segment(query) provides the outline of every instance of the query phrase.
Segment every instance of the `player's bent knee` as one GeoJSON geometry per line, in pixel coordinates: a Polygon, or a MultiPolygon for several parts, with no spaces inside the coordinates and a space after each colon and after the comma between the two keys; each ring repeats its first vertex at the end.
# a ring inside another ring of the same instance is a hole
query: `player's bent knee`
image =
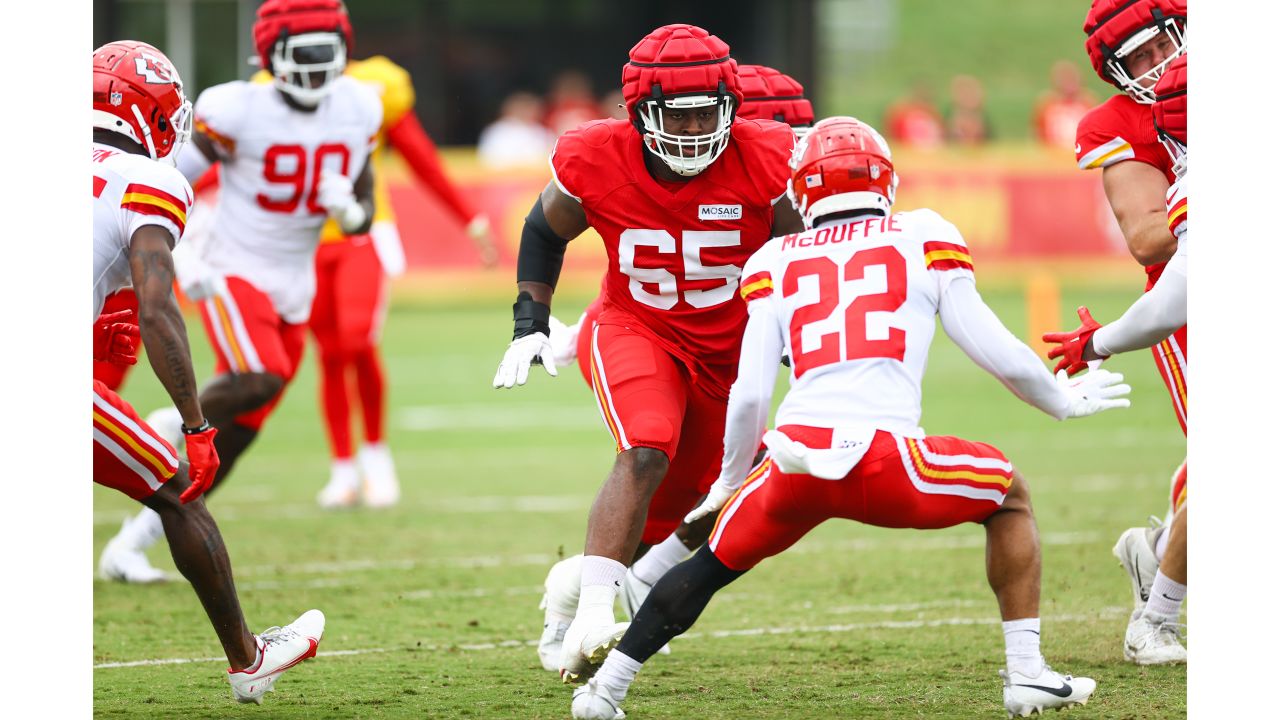
{"type": "Polygon", "coordinates": [[[236,385],[244,405],[250,408],[259,407],[269,402],[281,392],[285,385],[285,380],[282,376],[271,373],[247,373],[236,376],[236,385]]]}
{"type": "Polygon", "coordinates": [[[649,447],[634,447],[619,454],[617,462],[624,465],[632,477],[641,482],[656,487],[665,476],[670,464],[667,454],[661,450],[649,447]]]}

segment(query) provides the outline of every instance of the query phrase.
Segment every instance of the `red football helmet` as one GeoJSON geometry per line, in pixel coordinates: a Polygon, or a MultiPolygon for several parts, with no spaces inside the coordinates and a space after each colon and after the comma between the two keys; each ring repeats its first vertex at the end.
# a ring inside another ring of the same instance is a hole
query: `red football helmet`
{"type": "Polygon", "coordinates": [[[1159,139],[1172,158],[1174,173],[1180,178],[1185,174],[1187,165],[1187,56],[1185,53],[1171,63],[1154,88],[1156,100],[1152,108],[1154,121],[1159,139]]]}
{"type": "Polygon", "coordinates": [[[179,151],[191,133],[192,107],[185,95],[182,82],[174,66],[164,54],[149,44],[136,41],[118,41],[104,45],[93,52],[93,126],[122,134],[142,146],[153,160],[165,159],[175,163],[179,151]]]}
{"type": "Polygon", "coordinates": [[[333,84],[345,69],[348,53],[353,49],[353,32],[345,5],[339,0],[267,0],[258,9],[253,34],[260,64],[272,74],[275,86],[302,105],[315,106],[331,89],[333,84]]]}
{"type": "Polygon", "coordinates": [[[736,116],[745,119],[771,119],[790,125],[798,137],[802,137],[813,123],[815,118],[811,103],[804,96],[803,86],[791,77],[775,69],[760,65],[739,65],[738,70],[743,97],[743,103],[736,116]]]}
{"type": "Polygon", "coordinates": [[[1155,103],[1154,85],[1171,61],[1185,52],[1186,0],[1093,0],[1083,28],[1087,36],[1085,47],[1095,71],[1102,79],[1115,85],[1141,104],[1155,103]],[[1125,59],[1140,47],[1163,34],[1168,38],[1174,49],[1167,58],[1135,77],[1131,76],[1125,65],[1125,59]]]}
{"type": "Polygon", "coordinates": [[[808,227],[812,227],[816,218],[834,213],[867,209],[877,210],[887,216],[895,199],[898,178],[892,164],[890,150],[884,139],[874,128],[852,117],[836,116],[820,120],[797,144],[791,161],[792,175],[788,185],[788,194],[808,227]]]}
{"type": "Polygon", "coordinates": [[[633,123],[644,138],[645,146],[675,172],[687,176],[696,175],[714,162],[727,146],[734,116],[742,101],[736,62],[730,57],[728,45],[702,28],[685,24],[674,24],[661,27],[650,33],[631,49],[628,63],[623,67],[622,86],[625,103],[633,123]],[[665,129],[662,110],[691,110],[697,108],[714,108],[718,114],[716,128],[708,134],[692,136],[676,134],[665,129]]]}

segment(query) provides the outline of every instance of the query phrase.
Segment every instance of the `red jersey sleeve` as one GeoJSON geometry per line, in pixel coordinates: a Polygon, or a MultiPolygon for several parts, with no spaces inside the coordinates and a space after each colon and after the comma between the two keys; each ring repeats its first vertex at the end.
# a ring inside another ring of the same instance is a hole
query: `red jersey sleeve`
{"type": "Polygon", "coordinates": [[[550,162],[554,181],[562,192],[581,202],[587,195],[599,195],[602,180],[607,180],[614,170],[621,169],[621,163],[601,163],[600,152],[620,133],[625,134],[629,122],[622,120],[602,120],[585,123],[559,137],[552,151],[550,162]]]}
{"type": "Polygon", "coordinates": [[[748,120],[735,122],[733,126],[734,140],[742,148],[745,176],[751,180],[759,194],[759,199],[771,205],[786,195],[790,171],[789,163],[795,143],[794,131],[787,125],[771,120],[748,120]]]}
{"type": "Polygon", "coordinates": [[[1126,95],[1116,95],[1087,113],[1078,124],[1075,149],[1079,168],[1086,170],[1098,169],[1129,160],[1136,160],[1153,166],[1171,176],[1171,161],[1157,138],[1149,106],[1138,104],[1126,95]]]}

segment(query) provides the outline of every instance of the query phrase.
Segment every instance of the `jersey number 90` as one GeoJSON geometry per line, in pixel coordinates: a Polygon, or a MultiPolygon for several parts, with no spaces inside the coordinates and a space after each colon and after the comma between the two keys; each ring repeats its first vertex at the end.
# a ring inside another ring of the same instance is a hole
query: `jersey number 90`
{"type": "Polygon", "coordinates": [[[263,176],[269,183],[288,186],[290,195],[282,199],[274,198],[263,193],[257,194],[256,199],[261,207],[271,212],[292,213],[296,211],[305,193],[307,212],[315,214],[325,214],[325,209],[318,204],[318,190],[322,171],[326,157],[335,157],[338,161],[338,172],[347,176],[350,160],[350,151],[344,144],[327,143],[317,146],[309,162],[306,149],[300,145],[274,145],[266,150],[263,160],[263,176]],[[308,194],[308,174],[310,179],[308,194]]]}

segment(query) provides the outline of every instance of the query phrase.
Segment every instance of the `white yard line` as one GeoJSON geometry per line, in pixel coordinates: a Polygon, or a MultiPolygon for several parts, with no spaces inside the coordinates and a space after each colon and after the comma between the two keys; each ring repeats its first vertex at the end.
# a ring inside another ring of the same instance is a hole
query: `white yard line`
{"type": "MultiPolygon", "coordinates": [[[[714,638],[823,633],[844,633],[865,630],[905,630],[949,626],[996,625],[1002,622],[996,615],[985,617],[955,617],[926,620],[893,620],[873,622],[811,626],[762,627],[686,633],[674,639],[687,640],[714,638]]],[[[508,640],[486,643],[446,644],[432,644],[409,647],[369,648],[319,652],[318,656],[347,656],[395,652],[479,651],[536,646],[537,640],[508,640]]],[[[206,657],[202,658],[170,658],[101,663],[93,665],[94,669],[105,669],[180,664],[225,662],[225,657],[206,657]]],[[[1094,613],[1063,614],[1046,618],[1049,622],[1089,622],[1129,615],[1131,608],[1117,606],[1104,608],[1094,613]]]]}

